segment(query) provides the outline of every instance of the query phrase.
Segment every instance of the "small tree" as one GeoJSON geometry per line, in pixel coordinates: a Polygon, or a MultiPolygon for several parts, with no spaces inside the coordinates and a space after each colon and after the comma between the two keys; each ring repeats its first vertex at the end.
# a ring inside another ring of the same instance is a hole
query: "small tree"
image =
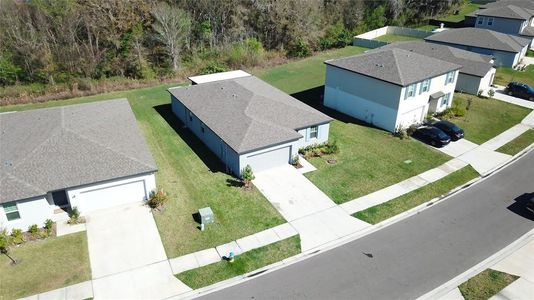
{"type": "Polygon", "coordinates": [[[242,178],[244,185],[245,190],[250,190],[251,186],[251,183],[255,178],[253,171],[250,165],[247,165],[242,171],[242,178]]]}
{"type": "Polygon", "coordinates": [[[69,212],[69,217],[68,224],[70,224],[72,225],[80,223],[80,213],[77,207],[73,207],[70,213],[69,212]]]}
{"type": "Polygon", "coordinates": [[[0,231],[0,253],[5,255],[10,259],[12,264],[14,265],[17,264],[16,260],[12,257],[9,254],[9,243],[7,234],[5,230],[4,229],[1,233],[0,231]]]}
{"type": "Polygon", "coordinates": [[[151,209],[158,209],[164,205],[168,200],[167,194],[162,190],[157,190],[159,191],[152,191],[150,195],[150,197],[147,203],[151,209]]]}

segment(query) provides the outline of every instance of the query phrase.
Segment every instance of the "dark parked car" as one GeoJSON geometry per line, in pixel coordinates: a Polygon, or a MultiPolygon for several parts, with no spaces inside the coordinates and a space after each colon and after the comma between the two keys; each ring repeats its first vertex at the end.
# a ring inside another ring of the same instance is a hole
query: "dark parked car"
{"type": "Polygon", "coordinates": [[[531,197],[527,203],[526,206],[527,209],[533,213],[534,213],[534,197],[531,197]]]}
{"type": "Polygon", "coordinates": [[[448,121],[443,120],[432,124],[432,126],[436,127],[440,129],[448,135],[450,136],[453,141],[459,140],[460,139],[464,137],[464,133],[463,129],[462,129],[453,123],[448,121]]]}
{"type": "Polygon", "coordinates": [[[412,136],[422,141],[430,144],[436,147],[441,147],[449,144],[451,140],[449,136],[439,128],[432,126],[422,127],[417,129],[412,136]]]}
{"type": "Polygon", "coordinates": [[[534,101],[534,89],[525,84],[517,82],[510,82],[505,89],[505,93],[511,96],[513,96],[528,100],[530,101],[534,101]]]}

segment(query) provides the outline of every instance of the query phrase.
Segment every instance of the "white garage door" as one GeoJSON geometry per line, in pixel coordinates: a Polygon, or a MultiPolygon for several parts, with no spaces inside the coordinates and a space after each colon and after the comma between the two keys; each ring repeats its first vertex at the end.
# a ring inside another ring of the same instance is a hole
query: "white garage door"
{"type": "Polygon", "coordinates": [[[290,146],[280,148],[252,155],[247,157],[246,162],[243,168],[248,164],[252,167],[253,172],[259,172],[273,167],[285,165],[289,164],[290,154],[290,146]]]}
{"type": "Polygon", "coordinates": [[[128,203],[139,202],[145,200],[145,185],[143,180],[137,181],[103,188],[85,191],[79,194],[79,210],[84,213],[95,210],[107,208],[128,203]]]}
{"type": "Polygon", "coordinates": [[[422,106],[422,107],[415,109],[403,114],[399,123],[402,127],[408,127],[413,124],[422,122],[423,118],[423,115],[425,106],[422,106]]]}

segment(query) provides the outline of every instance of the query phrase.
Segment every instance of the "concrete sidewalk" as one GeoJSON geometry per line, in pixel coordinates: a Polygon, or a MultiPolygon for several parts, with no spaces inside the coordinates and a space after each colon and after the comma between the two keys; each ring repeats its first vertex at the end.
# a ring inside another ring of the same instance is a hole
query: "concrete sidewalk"
{"type": "Polygon", "coordinates": [[[506,102],[520,106],[532,109],[534,109],[534,102],[511,96],[505,94],[504,90],[505,88],[504,86],[500,86],[496,85],[495,93],[493,97],[494,98],[498,100],[506,102]]]}

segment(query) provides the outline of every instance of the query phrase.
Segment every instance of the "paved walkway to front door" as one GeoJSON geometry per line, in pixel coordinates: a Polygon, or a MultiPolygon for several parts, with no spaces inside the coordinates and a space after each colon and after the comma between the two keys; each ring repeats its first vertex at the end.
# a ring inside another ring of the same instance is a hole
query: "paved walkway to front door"
{"type": "Polygon", "coordinates": [[[182,293],[190,289],[174,277],[162,244],[154,219],[149,208],[140,203],[122,206],[93,213],[87,216],[87,230],[89,254],[93,280],[94,298],[99,299],[150,299],[155,298],[159,299],[182,293]]]}
{"type": "Polygon", "coordinates": [[[370,224],[352,217],[337,205],[324,193],[292,166],[288,165],[267,170],[256,174],[255,185],[300,235],[301,241],[301,250],[305,252],[368,227],[370,224]]]}

